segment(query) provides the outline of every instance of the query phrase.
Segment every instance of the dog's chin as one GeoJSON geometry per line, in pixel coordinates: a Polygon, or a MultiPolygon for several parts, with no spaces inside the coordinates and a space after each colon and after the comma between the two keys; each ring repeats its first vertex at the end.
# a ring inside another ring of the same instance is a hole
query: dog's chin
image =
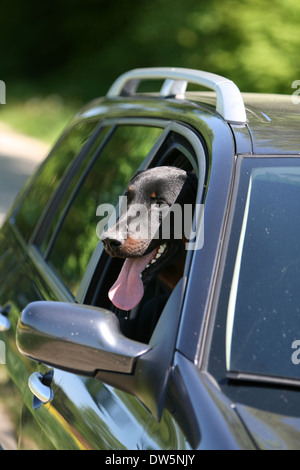
{"type": "Polygon", "coordinates": [[[156,253],[150,262],[141,273],[141,278],[144,284],[148,283],[156,277],[159,273],[162,270],[171,263],[178,253],[179,251],[179,245],[175,243],[166,242],[156,248],[156,253]]]}

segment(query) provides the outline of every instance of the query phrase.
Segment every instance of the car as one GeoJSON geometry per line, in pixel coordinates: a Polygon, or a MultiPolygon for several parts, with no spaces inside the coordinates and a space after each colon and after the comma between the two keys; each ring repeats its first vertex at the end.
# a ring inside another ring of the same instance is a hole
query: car
{"type": "MultiPolygon", "coordinates": [[[[244,93],[231,80],[212,73],[189,69],[162,67],[131,70],[121,75],[112,85],[105,97],[94,100],[79,111],[66,128],[46,159],[18,195],[0,231],[0,306],[1,409],[13,420],[17,449],[47,449],[144,450],[174,452],[207,449],[300,449],[300,242],[300,107],[293,103],[292,96],[244,93]],[[162,286],[158,277],[146,285],[143,299],[134,309],[125,311],[113,306],[107,294],[118,273],[123,259],[109,256],[100,238],[113,208],[120,208],[120,199],[136,171],[171,165],[197,175],[197,195],[191,242],[182,276],[161,309],[157,309],[156,301],[162,286]],[[146,301],[150,301],[150,316],[157,311],[159,319],[150,327],[139,327],[146,301]]],[[[4,437],[0,435],[0,443],[4,449],[4,437]]]]}

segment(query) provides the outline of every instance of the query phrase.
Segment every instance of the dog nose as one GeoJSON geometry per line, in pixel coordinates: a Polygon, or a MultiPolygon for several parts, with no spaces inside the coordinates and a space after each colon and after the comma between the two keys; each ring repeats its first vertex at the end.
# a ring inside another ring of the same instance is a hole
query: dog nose
{"type": "Polygon", "coordinates": [[[104,232],[100,238],[104,245],[104,247],[111,255],[115,254],[113,253],[120,248],[126,239],[126,238],[120,228],[119,225],[117,225],[110,228],[109,228],[104,232]]]}
{"type": "Polygon", "coordinates": [[[103,243],[104,247],[110,250],[114,250],[118,248],[122,245],[122,242],[119,240],[118,239],[106,236],[105,236],[101,238],[101,239],[103,243]]]}
{"type": "Polygon", "coordinates": [[[102,240],[104,244],[104,245],[108,246],[112,248],[119,248],[117,247],[121,246],[121,242],[119,240],[107,238],[108,239],[102,240]]]}

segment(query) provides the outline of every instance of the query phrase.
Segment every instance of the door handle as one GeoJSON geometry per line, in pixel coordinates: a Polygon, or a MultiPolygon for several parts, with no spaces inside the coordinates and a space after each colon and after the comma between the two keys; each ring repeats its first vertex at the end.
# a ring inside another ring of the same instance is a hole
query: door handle
{"type": "Polygon", "coordinates": [[[53,376],[53,369],[52,369],[44,375],[39,372],[35,372],[31,374],[28,380],[28,385],[30,389],[34,396],[33,399],[33,408],[35,409],[39,408],[42,404],[46,404],[53,399],[53,392],[51,387],[51,383],[53,376]]]}
{"type": "Polygon", "coordinates": [[[11,325],[10,321],[8,318],[9,313],[11,308],[11,305],[10,304],[5,307],[0,307],[0,331],[7,331],[10,329],[11,325]]]}
{"type": "Polygon", "coordinates": [[[0,331],[8,331],[10,329],[11,325],[11,324],[8,318],[0,312],[0,331]]]}

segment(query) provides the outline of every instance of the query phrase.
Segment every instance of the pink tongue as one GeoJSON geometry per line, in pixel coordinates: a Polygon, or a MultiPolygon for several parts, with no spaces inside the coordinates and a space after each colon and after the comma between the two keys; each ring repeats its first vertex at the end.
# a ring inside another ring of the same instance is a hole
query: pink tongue
{"type": "Polygon", "coordinates": [[[154,251],[140,258],[127,258],[124,263],[120,273],[116,281],[110,290],[108,296],[112,303],[118,308],[125,310],[130,310],[136,306],[142,298],[144,291],[143,283],[140,277],[140,273],[144,270],[146,266],[153,258],[157,250],[154,251]]]}

